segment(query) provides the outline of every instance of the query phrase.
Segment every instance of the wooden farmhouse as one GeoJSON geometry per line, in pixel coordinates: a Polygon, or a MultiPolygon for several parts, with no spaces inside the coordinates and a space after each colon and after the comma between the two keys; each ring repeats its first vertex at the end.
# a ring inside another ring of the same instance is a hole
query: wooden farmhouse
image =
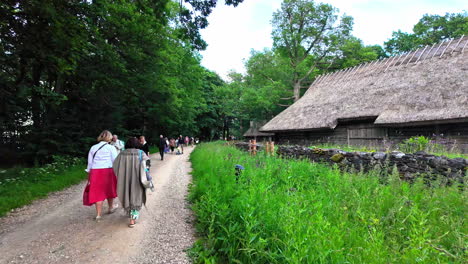
{"type": "Polygon", "coordinates": [[[396,144],[409,137],[422,135],[435,138],[452,148],[456,147],[458,151],[468,153],[468,37],[462,37],[421,48],[415,51],[320,76],[311,84],[304,96],[260,128],[262,132],[275,133],[274,140],[280,144],[295,144],[308,145],[316,143],[327,143],[345,145],[362,145],[382,147],[390,142],[396,144]]]}

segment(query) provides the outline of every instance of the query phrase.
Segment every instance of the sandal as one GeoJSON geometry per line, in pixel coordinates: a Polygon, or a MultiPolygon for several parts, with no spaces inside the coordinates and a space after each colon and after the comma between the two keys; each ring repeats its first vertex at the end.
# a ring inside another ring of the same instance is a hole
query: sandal
{"type": "Polygon", "coordinates": [[[109,209],[107,213],[108,214],[112,214],[117,210],[118,206],[118,204],[117,204],[112,207],[114,208],[109,209]]]}
{"type": "Polygon", "coordinates": [[[128,224],[129,229],[130,228],[134,228],[135,224],[128,224]]]}
{"type": "Polygon", "coordinates": [[[102,217],[101,216],[97,216],[93,219],[98,223],[101,221],[102,217]]]}

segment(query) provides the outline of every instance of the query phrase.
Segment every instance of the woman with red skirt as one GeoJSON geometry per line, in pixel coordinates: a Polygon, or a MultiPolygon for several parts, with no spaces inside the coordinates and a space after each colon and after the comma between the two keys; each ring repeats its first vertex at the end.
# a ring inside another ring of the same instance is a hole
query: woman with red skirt
{"type": "Polygon", "coordinates": [[[117,156],[117,152],[115,147],[109,144],[112,139],[112,135],[108,130],[104,130],[97,139],[99,143],[91,147],[88,156],[88,165],[86,171],[89,173],[88,178],[88,182],[83,195],[83,204],[87,206],[92,206],[94,203],[96,210],[96,217],[94,218],[98,223],[101,219],[102,215],[102,209],[103,201],[107,199],[108,205],[108,214],[113,213],[115,210],[113,203],[114,200],[117,196],[116,191],[117,183],[117,179],[112,167],[114,161],[117,156]]]}

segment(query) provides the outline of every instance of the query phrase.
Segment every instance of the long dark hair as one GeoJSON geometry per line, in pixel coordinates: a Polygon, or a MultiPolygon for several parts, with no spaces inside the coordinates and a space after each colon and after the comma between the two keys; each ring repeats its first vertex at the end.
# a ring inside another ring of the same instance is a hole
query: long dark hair
{"type": "Polygon", "coordinates": [[[138,139],[135,137],[131,137],[133,138],[129,138],[125,144],[125,148],[128,149],[134,148],[137,149],[141,148],[142,146],[138,139]]]}

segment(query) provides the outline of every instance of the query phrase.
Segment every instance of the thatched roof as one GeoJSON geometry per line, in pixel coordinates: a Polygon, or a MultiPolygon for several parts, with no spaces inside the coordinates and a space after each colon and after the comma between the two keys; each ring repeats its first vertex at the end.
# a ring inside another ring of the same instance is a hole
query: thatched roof
{"type": "Polygon", "coordinates": [[[267,133],[261,132],[258,130],[267,122],[265,121],[250,121],[250,128],[242,135],[245,137],[265,137],[272,136],[275,134],[271,133],[267,133]]]}
{"type": "Polygon", "coordinates": [[[334,129],[340,120],[349,120],[367,118],[375,118],[375,124],[388,125],[400,125],[410,123],[431,123],[435,121],[439,123],[455,122],[464,119],[468,120],[468,36],[422,48],[402,55],[361,65],[318,77],[306,92],[303,97],[275,117],[259,130],[267,132],[298,130],[334,129]]]}

